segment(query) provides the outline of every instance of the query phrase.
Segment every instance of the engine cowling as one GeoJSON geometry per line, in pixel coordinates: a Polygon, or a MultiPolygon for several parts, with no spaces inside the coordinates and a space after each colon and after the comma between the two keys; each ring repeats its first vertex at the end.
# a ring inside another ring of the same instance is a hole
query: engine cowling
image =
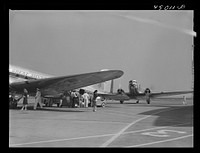
{"type": "Polygon", "coordinates": [[[123,94],[124,92],[124,90],[122,89],[118,89],[117,92],[119,94],[123,94]]]}
{"type": "MultiPolygon", "coordinates": [[[[124,90],[120,88],[120,89],[117,90],[118,95],[119,94],[123,94],[124,92],[124,90]]],[[[120,103],[123,104],[124,100],[120,100],[120,103]]]]}

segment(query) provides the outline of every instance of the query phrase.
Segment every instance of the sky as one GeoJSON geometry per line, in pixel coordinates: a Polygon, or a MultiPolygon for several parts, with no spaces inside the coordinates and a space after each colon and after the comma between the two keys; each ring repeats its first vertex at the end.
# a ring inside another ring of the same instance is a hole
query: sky
{"type": "Polygon", "coordinates": [[[54,11],[55,10],[47,11],[38,10],[32,11],[9,10],[9,63],[36,71],[56,76],[76,74],[99,71],[102,69],[111,69],[122,70],[125,74],[120,78],[115,80],[114,90],[120,87],[128,92],[128,82],[134,79],[140,84],[142,91],[147,87],[156,92],[163,91],[191,90],[193,77],[192,72],[192,68],[193,34],[193,11],[188,10],[180,11],[139,10],[117,11],[119,10],[111,11],[91,11],[72,10],[54,11]]]}

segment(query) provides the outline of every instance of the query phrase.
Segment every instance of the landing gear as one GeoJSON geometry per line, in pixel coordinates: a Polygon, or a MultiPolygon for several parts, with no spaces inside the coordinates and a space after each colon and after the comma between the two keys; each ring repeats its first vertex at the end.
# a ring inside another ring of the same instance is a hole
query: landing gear
{"type": "Polygon", "coordinates": [[[150,104],[150,98],[149,98],[147,99],[146,100],[147,104],[150,104]]]}
{"type": "Polygon", "coordinates": [[[136,102],[138,105],[139,101],[139,100],[137,100],[136,102]]]}
{"type": "Polygon", "coordinates": [[[122,100],[120,100],[120,102],[122,105],[124,101],[122,100]]]}

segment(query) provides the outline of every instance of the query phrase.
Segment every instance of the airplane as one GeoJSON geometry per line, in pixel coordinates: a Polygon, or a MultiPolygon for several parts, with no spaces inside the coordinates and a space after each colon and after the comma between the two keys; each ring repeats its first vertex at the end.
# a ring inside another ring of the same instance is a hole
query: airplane
{"type": "MultiPolygon", "coordinates": [[[[150,104],[151,99],[161,97],[177,95],[192,93],[194,92],[192,91],[182,91],[158,92],[154,93],[148,88],[146,88],[144,92],[139,91],[137,81],[135,80],[130,80],[129,83],[129,92],[124,92],[124,90],[120,88],[117,91],[117,93],[101,94],[98,95],[104,97],[108,99],[110,98],[111,99],[119,100],[122,105],[125,102],[123,101],[127,101],[131,99],[135,99],[137,104],[141,100],[146,100],[147,104],[150,104]]],[[[111,91],[113,91],[112,89],[111,91]]]]}
{"type": "MultiPolygon", "coordinates": [[[[103,89],[105,87],[101,87],[102,83],[111,80],[116,79],[120,77],[124,74],[124,72],[120,70],[105,70],[96,72],[80,74],[65,76],[61,76],[57,77],[50,75],[45,74],[17,66],[13,65],[9,65],[9,96],[15,97],[15,95],[18,95],[23,93],[24,88],[28,90],[29,97],[30,96],[35,96],[36,90],[38,88],[39,88],[44,98],[61,98],[65,92],[73,90],[82,88],[88,91],[93,92],[97,89],[91,86],[92,85],[98,84],[95,86],[99,86],[103,89]]],[[[22,98],[18,98],[17,103],[15,99],[15,103],[11,103],[12,107],[17,107],[17,105],[18,101],[22,98]]],[[[99,90],[100,93],[103,93],[103,90],[99,90]]]]}

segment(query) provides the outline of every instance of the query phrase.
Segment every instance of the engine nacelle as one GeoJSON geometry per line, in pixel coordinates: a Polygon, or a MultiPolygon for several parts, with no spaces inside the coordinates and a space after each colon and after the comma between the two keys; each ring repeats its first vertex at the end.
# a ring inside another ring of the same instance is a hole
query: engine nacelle
{"type": "Polygon", "coordinates": [[[117,92],[119,94],[123,94],[124,92],[124,90],[122,89],[118,89],[117,92]]]}

